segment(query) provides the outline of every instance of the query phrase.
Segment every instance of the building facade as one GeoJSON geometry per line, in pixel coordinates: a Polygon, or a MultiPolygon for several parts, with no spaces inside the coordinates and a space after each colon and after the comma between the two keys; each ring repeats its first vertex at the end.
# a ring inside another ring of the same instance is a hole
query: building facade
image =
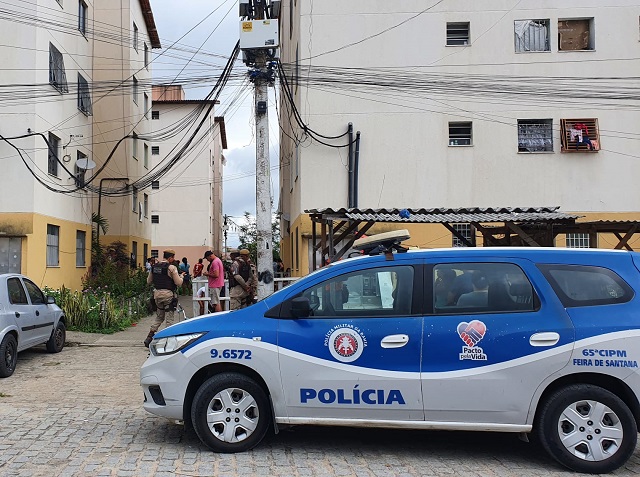
{"type": "MultiPolygon", "coordinates": [[[[347,3],[331,0],[312,6],[303,1],[284,2],[281,18],[281,56],[294,105],[282,93],[280,113],[282,248],[285,264],[295,276],[309,273],[310,222],[304,210],[328,208],[427,208],[560,206],[563,211],[584,215],[586,220],[640,220],[640,191],[632,186],[640,170],[636,125],[640,123],[636,87],[633,78],[640,74],[638,23],[640,9],[634,0],[611,2],[595,0],[581,6],[567,0],[540,0],[535,6],[503,0],[455,0],[428,5],[416,0],[385,4],[358,0],[347,3]],[[359,156],[356,204],[349,196],[350,169],[347,127],[352,122],[359,156]],[[294,107],[308,128],[307,132],[295,121],[294,107]],[[332,148],[312,138],[313,131],[333,139],[315,136],[332,148]]],[[[451,233],[439,225],[411,227],[411,244],[422,248],[455,246],[451,233]]],[[[556,246],[614,246],[618,241],[602,233],[593,245],[586,236],[558,237],[556,246]]],[[[399,228],[382,224],[370,233],[399,228]]]]}
{"type": "MultiPolygon", "coordinates": [[[[162,256],[162,250],[169,248],[175,250],[177,260],[186,257],[192,266],[208,250],[222,251],[223,216],[222,212],[224,151],[227,145],[224,117],[214,117],[212,109],[201,129],[186,152],[166,174],[152,184],[151,195],[152,205],[150,213],[152,232],[152,243],[151,256],[162,256]]],[[[185,129],[181,126],[186,122],[199,122],[209,107],[213,106],[213,100],[187,100],[181,85],[153,86],[152,124],[158,138],[151,146],[152,167],[157,170],[169,164],[179,150],[178,146],[185,143],[185,129]]]]}
{"type": "MultiPolygon", "coordinates": [[[[36,0],[32,2],[13,2],[0,20],[0,54],[3,58],[2,71],[3,100],[0,109],[0,132],[5,140],[0,143],[0,157],[6,180],[0,191],[0,272],[22,272],[41,286],[79,288],[90,266],[92,215],[96,210],[99,180],[88,181],[104,162],[110,148],[135,119],[136,111],[126,108],[117,82],[143,65],[144,45],[151,48],[159,45],[148,0],[131,0],[126,10],[115,10],[108,0],[36,0]],[[138,27],[138,54],[130,55],[131,39],[134,21],[138,27]]],[[[134,230],[129,220],[121,220],[121,208],[107,200],[104,209],[111,225],[110,233],[126,237],[129,247],[133,241],[128,238],[134,235],[140,243],[150,243],[150,229],[139,226],[134,230]]],[[[143,168],[128,168],[122,159],[109,164],[99,178],[122,173],[134,178],[142,174],[143,168]]],[[[150,82],[150,72],[144,68],[140,79],[150,82]]]]}

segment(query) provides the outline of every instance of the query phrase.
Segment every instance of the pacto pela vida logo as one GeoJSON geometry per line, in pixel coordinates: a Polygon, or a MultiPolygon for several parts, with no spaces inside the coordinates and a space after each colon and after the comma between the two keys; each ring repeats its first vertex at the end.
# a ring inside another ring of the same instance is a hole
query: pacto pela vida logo
{"type": "Polygon", "coordinates": [[[358,359],[367,345],[367,341],[365,335],[359,328],[349,324],[341,324],[333,327],[325,334],[324,345],[328,347],[331,355],[338,361],[347,363],[352,362],[358,359]]]}
{"type": "Polygon", "coordinates": [[[479,360],[486,361],[487,357],[482,348],[476,345],[484,338],[487,330],[486,326],[482,321],[476,320],[469,322],[460,322],[457,328],[457,333],[466,346],[462,346],[462,351],[459,355],[459,360],[479,360]]]}

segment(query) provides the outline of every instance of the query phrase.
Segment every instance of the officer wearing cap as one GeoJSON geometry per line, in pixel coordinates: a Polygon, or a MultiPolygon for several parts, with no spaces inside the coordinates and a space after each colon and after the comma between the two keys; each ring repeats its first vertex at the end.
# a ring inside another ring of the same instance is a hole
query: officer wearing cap
{"type": "Polygon", "coordinates": [[[229,282],[230,290],[230,309],[234,310],[246,307],[252,299],[253,290],[257,287],[257,280],[251,269],[249,261],[249,256],[250,252],[246,249],[239,250],[239,257],[235,259],[231,266],[231,270],[229,282]]]}
{"type": "Polygon", "coordinates": [[[155,302],[156,310],[156,320],[152,325],[149,333],[147,337],[144,341],[144,345],[148,347],[159,328],[166,319],[166,327],[171,326],[174,322],[174,313],[177,303],[177,298],[176,289],[182,285],[185,273],[179,273],[177,268],[173,263],[175,260],[175,250],[168,249],[163,251],[163,259],[153,265],[147,277],[147,284],[153,283],[155,289],[153,298],[155,302]]]}

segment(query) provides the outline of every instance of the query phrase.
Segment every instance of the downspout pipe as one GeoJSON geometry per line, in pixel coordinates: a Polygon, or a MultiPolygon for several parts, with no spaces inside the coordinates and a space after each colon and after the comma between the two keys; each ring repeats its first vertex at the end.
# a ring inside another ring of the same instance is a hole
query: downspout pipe
{"type": "Polygon", "coordinates": [[[353,208],[354,198],[354,169],[353,158],[354,154],[353,137],[353,125],[350,121],[348,124],[348,208],[353,208]]]}
{"type": "Polygon", "coordinates": [[[355,144],[355,151],[353,161],[353,208],[358,208],[358,176],[360,148],[360,131],[357,131],[356,135],[355,144]]]}

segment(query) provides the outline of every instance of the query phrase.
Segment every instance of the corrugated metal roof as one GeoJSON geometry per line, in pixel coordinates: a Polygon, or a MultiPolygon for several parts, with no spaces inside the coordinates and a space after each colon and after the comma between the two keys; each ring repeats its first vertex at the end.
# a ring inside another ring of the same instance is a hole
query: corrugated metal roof
{"type": "Polygon", "coordinates": [[[520,222],[561,221],[572,221],[582,216],[560,212],[558,207],[526,207],[522,208],[468,208],[396,209],[313,209],[304,211],[309,214],[335,216],[336,219],[343,218],[352,220],[382,222],[431,223],[461,223],[478,222],[482,223],[501,222],[520,222]],[[408,219],[400,216],[400,210],[406,210],[410,213],[408,219]]]}

